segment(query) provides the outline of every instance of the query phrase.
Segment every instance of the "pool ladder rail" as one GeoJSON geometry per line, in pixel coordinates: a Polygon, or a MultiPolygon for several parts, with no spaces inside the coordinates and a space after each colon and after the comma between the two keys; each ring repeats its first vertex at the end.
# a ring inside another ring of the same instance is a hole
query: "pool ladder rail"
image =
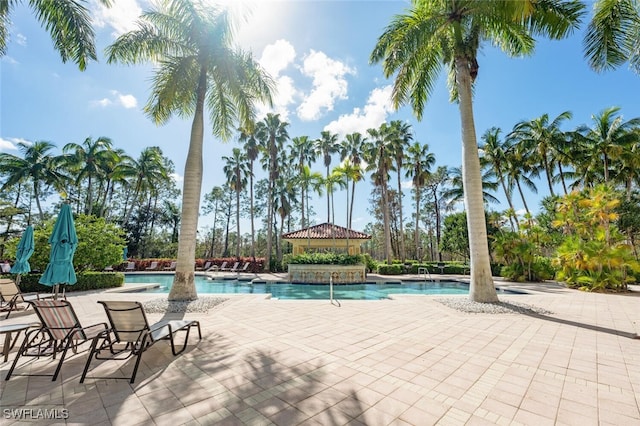
{"type": "Polygon", "coordinates": [[[418,275],[424,275],[425,282],[426,280],[427,282],[427,276],[429,281],[433,281],[428,268],[426,267],[418,267],[418,275]]]}
{"type": "Polygon", "coordinates": [[[329,287],[330,285],[329,291],[330,303],[339,307],[341,307],[341,304],[339,300],[333,298],[333,285],[334,287],[333,280],[333,275],[338,273],[334,272],[330,274],[329,283],[329,287]]]}

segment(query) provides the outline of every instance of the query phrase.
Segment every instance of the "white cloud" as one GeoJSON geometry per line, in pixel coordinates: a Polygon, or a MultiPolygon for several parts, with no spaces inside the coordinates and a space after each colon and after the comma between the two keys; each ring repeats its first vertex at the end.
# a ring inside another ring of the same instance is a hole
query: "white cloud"
{"type": "Polygon", "coordinates": [[[142,13],[142,10],[136,0],[117,0],[113,1],[111,7],[107,8],[96,0],[93,0],[93,10],[94,14],[93,19],[94,25],[99,28],[103,28],[107,26],[113,28],[112,36],[115,38],[124,33],[136,29],[135,22],[142,13]]]}
{"type": "Polygon", "coordinates": [[[174,181],[177,184],[179,184],[183,182],[184,178],[183,176],[178,174],[179,173],[172,173],[170,176],[174,181]]]}
{"type": "Polygon", "coordinates": [[[266,71],[273,76],[279,76],[281,72],[289,66],[294,60],[296,55],[294,47],[286,40],[280,39],[275,42],[266,46],[259,60],[260,65],[265,68],[266,71]]]}
{"type": "Polygon", "coordinates": [[[401,187],[404,189],[411,189],[413,186],[413,182],[410,180],[406,180],[408,181],[401,181],[401,187]]]}
{"type": "Polygon", "coordinates": [[[19,33],[15,35],[15,41],[18,45],[22,46],[26,46],[27,44],[27,38],[23,34],[19,33]]]}
{"type": "Polygon", "coordinates": [[[376,128],[386,121],[387,115],[394,110],[391,100],[392,86],[388,85],[380,88],[376,88],[371,92],[364,108],[355,108],[351,114],[347,114],[341,115],[338,119],[333,121],[326,125],[324,129],[333,133],[337,133],[341,138],[348,134],[358,132],[365,135],[368,128],[376,128]]]}
{"type": "Polygon", "coordinates": [[[1,137],[0,138],[0,151],[17,150],[17,145],[18,143],[22,143],[28,146],[32,145],[32,142],[28,140],[21,138],[9,138],[5,139],[1,137]]]}
{"type": "Polygon", "coordinates": [[[345,64],[339,61],[329,58],[325,53],[312,50],[305,58],[302,67],[302,74],[313,78],[313,88],[309,94],[298,108],[297,113],[299,118],[306,121],[316,120],[328,111],[332,111],[336,100],[341,99],[347,99],[347,91],[348,85],[345,76],[349,74],[355,74],[355,70],[349,67],[345,64]]]}
{"type": "Polygon", "coordinates": [[[106,97],[102,99],[98,100],[94,100],[90,101],[90,106],[95,107],[100,107],[104,108],[113,105],[118,105],[124,107],[125,109],[129,109],[137,107],[137,99],[133,95],[127,94],[129,95],[122,94],[115,90],[110,90],[111,97],[106,97]]]}
{"type": "Polygon", "coordinates": [[[102,98],[104,99],[90,101],[90,106],[95,107],[106,107],[112,104],[112,102],[111,100],[107,98],[102,98]]]}
{"type": "Polygon", "coordinates": [[[124,108],[129,109],[137,107],[137,99],[132,95],[124,95],[114,91],[114,95],[115,95],[118,101],[124,108]]]}
{"type": "Polygon", "coordinates": [[[288,76],[279,74],[293,63],[296,55],[294,47],[286,40],[280,39],[264,48],[262,55],[258,62],[271,76],[274,80],[276,85],[276,90],[273,99],[273,108],[263,104],[258,107],[258,117],[263,117],[269,112],[280,114],[282,120],[287,122],[289,114],[288,106],[292,104],[295,98],[298,94],[298,90],[295,88],[293,79],[288,76]]]}
{"type": "Polygon", "coordinates": [[[0,137],[0,151],[5,152],[3,151],[13,150],[17,150],[17,146],[16,145],[17,141],[14,138],[6,139],[0,137]]]}
{"type": "Polygon", "coordinates": [[[16,65],[19,63],[15,59],[9,56],[3,56],[0,60],[3,62],[5,62],[12,65],[16,65]]]}

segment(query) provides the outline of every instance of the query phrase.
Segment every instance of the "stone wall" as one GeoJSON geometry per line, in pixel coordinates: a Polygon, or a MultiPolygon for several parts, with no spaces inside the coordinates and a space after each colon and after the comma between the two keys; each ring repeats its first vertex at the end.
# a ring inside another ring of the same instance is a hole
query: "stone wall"
{"type": "Polygon", "coordinates": [[[288,273],[289,281],[293,283],[329,283],[330,277],[333,277],[333,284],[340,284],[361,283],[366,281],[366,276],[365,265],[335,265],[313,264],[288,264],[288,273]]]}

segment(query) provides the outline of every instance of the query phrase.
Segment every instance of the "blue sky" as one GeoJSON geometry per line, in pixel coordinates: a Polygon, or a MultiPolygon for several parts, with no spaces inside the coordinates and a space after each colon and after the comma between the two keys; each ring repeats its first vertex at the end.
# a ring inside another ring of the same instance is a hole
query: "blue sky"
{"type": "MultiPolygon", "coordinates": [[[[416,140],[428,144],[439,165],[459,166],[461,155],[460,125],[457,105],[448,103],[448,90],[443,76],[426,107],[423,120],[418,123],[408,108],[393,111],[388,99],[391,81],[384,78],[380,65],[369,66],[368,57],[377,39],[394,14],[402,12],[409,4],[404,1],[255,1],[244,4],[254,12],[238,27],[236,40],[243,48],[250,50],[278,82],[275,110],[290,122],[290,135],[317,138],[322,130],[329,130],[342,135],[378,126],[385,120],[406,120],[412,124],[416,140]]],[[[142,0],[115,0],[115,6],[109,11],[92,2],[92,14],[96,27],[99,62],[90,63],[86,71],[81,73],[73,63],[63,64],[48,35],[24,4],[14,9],[7,55],[0,60],[0,151],[16,154],[15,143],[22,141],[49,140],[61,147],[70,142],[80,143],[87,137],[110,136],[115,146],[136,157],[145,146],[158,145],[175,163],[180,188],[186,155],[191,121],[175,117],[166,125],[158,127],[142,113],[142,108],[148,99],[152,66],[106,65],[103,49],[123,32],[132,29],[132,22],[148,4],[142,0]]],[[[485,46],[479,56],[480,69],[475,92],[474,105],[478,137],[492,126],[501,127],[506,134],[518,121],[533,119],[547,112],[553,118],[565,110],[572,111],[574,118],[566,130],[591,122],[591,115],[611,106],[620,106],[625,119],[640,116],[640,77],[625,68],[600,75],[590,70],[582,56],[582,29],[568,39],[561,41],[540,40],[533,57],[512,59],[490,46],[485,46]]],[[[222,143],[207,132],[205,137],[203,193],[224,182],[221,156],[230,154],[235,142],[222,143]]],[[[357,186],[353,228],[362,229],[370,220],[367,211],[370,185],[363,182],[357,186]]],[[[314,203],[318,222],[324,221],[326,204],[320,199],[314,203]]],[[[538,195],[529,194],[533,205],[548,192],[541,181],[538,195]]],[[[336,223],[344,225],[345,212],[338,209],[336,223]]],[[[202,217],[199,225],[205,226],[210,218],[202,217]]],[[[405,205],[410,206],[410,196],[407,190],[405,205]]],[[[317,163],[316,170],[324,172],[322,165],[317,163]]],[[[341,200],[344,194],[336,193],[336,199],[341,200]]],[[[336,156],[331,167],[340,161],[336,156]]],[[[516,209],[523,206],[516,200],[516,209]]]]}

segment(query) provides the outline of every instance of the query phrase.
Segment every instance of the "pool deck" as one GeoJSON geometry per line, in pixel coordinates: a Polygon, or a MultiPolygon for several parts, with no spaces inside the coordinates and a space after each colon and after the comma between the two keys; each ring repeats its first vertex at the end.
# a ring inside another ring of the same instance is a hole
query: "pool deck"
{"type": "MultiPolygon", "coordinates": [[[[88,378],[83,385],[78,383],[87,352],[67,359],[56,383],[49,378],[16,376],[4,381],[10,362],[0,364],[2,387],[0,397],[4,425],[23,423],[6,417],[4,409],[67,409],[68,420],[33,420],[32,424],[153,425],[405,425],[562,425],[640,424],[640,339],[636,338],[640,324],[640,287],[628,294],[592,294],[566,289],[554,283],[496,283],[499,287],[528,290],[528,295],[500,295],[501,300],[526,303],[552,312],[548,314],[471,314],[457,311],[437,302],[437,298],[466,296],[394,296],[393,300],[365,301],[342,301],[340,308],[325,301],[270,300],[264,295],[223,295],[229,299],[206,314],[148,314],[150,321],[171,318],[200,319],[203,329],[203,340],[194,339],[185,353],[173,358],[168,345],[160,341],[144,354],[135,385],[122,380],[88,378]]],[[[150,300],[160,295],[87,292],[67,295],[84,325],[107,320],[96,300],[150,300]]],[[[106,361],[97,368],[98,376],[131,372],[132,362],[106,361]]],[[[33,322],[36,317],[31,310],[0,320],[0,325],[33,322]]],[[[51,361],[39,360],[16,370],[51,371],[51,361]]],[[[273,274],[259,276],[266,281],[283,281],[284,277],[273,274]]]]}

